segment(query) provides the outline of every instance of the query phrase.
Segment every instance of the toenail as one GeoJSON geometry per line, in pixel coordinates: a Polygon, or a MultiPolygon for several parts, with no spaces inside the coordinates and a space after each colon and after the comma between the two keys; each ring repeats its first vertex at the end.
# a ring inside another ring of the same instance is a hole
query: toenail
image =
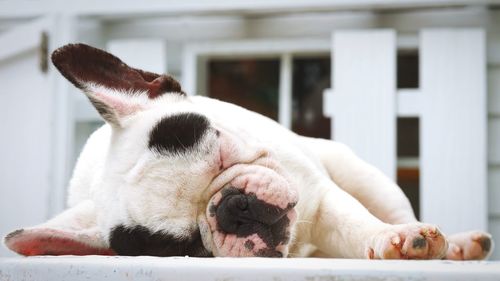
{"type": "Polygon", "coordinates": [[[422,235],[427,236],[434,237],[438,235],[438,230],[435,228],[430,228],[428,229],[427,229],[421,233],[422,235]]]}
{"type": "Polygon", "coordinates": [[[391,239],[391,243],[394,245],[399,245],[401,241],[399,236],[395,236],[397,237],[394,237],[391,239]]]}
{"type": "Polygon", "coordinates": [[[369,248],[368,251],[368,259],[374,259],[374,250],[371,248],[369,248]]]}

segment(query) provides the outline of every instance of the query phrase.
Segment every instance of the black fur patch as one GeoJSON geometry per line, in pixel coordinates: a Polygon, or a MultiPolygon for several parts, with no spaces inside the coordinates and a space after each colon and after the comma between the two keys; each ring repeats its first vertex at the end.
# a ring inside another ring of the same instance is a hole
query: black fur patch
{"type": "Polygon", "coordinates": [[[144,91],[148,93],[149,98],[155,98],[167,92],[174,92],[182,95],[186,95],[181,89],[180,85],[173,77],[166,75],[162,75],[133,68],[125,64],[118,58],[102,50],[83,44],[68,44],[54,51],[51,57],[53,63],[63,76],[80,89],[86,90],[84,84],[89,82],[97,84],[113,89],[127,91],[144,91]]]}
{"type": "Polygon", "coordinates": [[[285,229],[289,226],[290,222],[286,214],[294,205],[291,205],[284,209],[278,207],[267,203],[257,198],[255,194],[244,194],[239,189],[232,187],[227,187],[222,192],[222,200],[215,209],[219,231],[230,234],[235,234],[239,237],[246,237],[255,233],[265,242],[270,249],[273,249],[280,244],[286,244],[289,240],[289,232],[285,229]]]}
{"type": "Polygon", "coordinates": [[[193,257],[209,257],[214,255],[203,246],[199,230],[194,231],[189,237],[181,239],[177,238],[172,235],[161,232],[152,232],[142,226],[126,227],[122,225],[118,225],[111,230],[109,242],[111,249],[119,255],[128,256],[138,256],[142,255],[167,257],[168,256],[183,256],[187,255],[193,257]]]}
{"type": "Polygon", "coordinates": [[[201,115],[193,113],[184,113],[162,118],[151,131],[148,146],[150,150],[163,154],[180,154],[192,149],[198,144],[208,130],[210,125],[208,119],[201,115]]]}

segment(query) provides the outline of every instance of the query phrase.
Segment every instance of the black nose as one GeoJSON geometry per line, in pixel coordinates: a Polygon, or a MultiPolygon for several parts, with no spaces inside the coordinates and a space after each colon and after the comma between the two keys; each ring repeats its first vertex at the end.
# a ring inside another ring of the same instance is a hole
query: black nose
{"type": "Polygon", "coordinates": [[[291,224],[286,214],[293,206],[284,209],[266,202],[257,198],[256,194],[245,194],[239,189],[232,187],[227,187],[222,192],[222,198],[220,202],[216,207],[215,213],[218,225],[221,231],[230,234],[235,234],[239,237],[246,237],[255,233],[266,243],[268,247],[274,247],[278,246],[280,242],[286,243],[288,239],[287,227],[291,224]]]}

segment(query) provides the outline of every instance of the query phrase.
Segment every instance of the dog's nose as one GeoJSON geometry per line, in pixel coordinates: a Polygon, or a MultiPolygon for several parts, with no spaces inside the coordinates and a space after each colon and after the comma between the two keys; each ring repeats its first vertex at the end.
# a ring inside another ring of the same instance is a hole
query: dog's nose
{"type": "Polygon", "coordinates": [[[275,247],[278,243],[283,241],[284,235],[286,235],[286,230],[290,222],[286,214],[293,206],[283,209],[265,202],[257,198],[256,194],[245,194],[239,189],[232,187],[227,187],[222,192],[222,199],[218,205],[215,214],[219,229],[228,234],[235,234],[239,237],[245,237],[255,233],[271,247],[275,247]]]}

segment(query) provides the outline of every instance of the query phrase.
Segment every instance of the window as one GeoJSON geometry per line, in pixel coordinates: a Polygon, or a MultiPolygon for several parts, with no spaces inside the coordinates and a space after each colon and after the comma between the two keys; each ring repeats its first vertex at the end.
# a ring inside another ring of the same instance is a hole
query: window
{"type": "Polygon", "coordinates": [[[420,204],[419,189],[420,183],[419,154],[419,118],[410,117],[412,118],[397,118],[397,155],[398,159],[397,182],[405,194],[410,200],[414,212],[418,219],[420,216],[420,204]]]}
{"type": "Polygon", "coordinates": [[[292,130],[301,135],[329,139],[331,136],[331,122],[330,118],[324,117],[322,110],[323,104],[323,91],[331,86],[331,63],[330,56],[319,57],[308,57],[296,58],[293,60],[292,103],[292,130]]]}
{"type": "MultiPolygon", "coordinates": [[[[208,96],[236,104],[257,112],[278,121],[280,81],[280,59],[276,58],[224,58],[208,59],[207,67],[208,71],[207,76],[208,96]]],[[[291,129],[298,134],[312,137],[331,138],[331,119],[323,116],[323,91],[331,86],[331,59],[329,54],[297,55],[292,56],[291,115],[291,129]]],[[[397,181],[410,201],[417,217],[419,217],[419,184],[419,119],[415,117],[397,118],[397,154],[398,160],[397,181]]],[[[417,51],[407,51],[398,52],[397,59],[397,88],[418,88],[419,57],[417,51]]]]}
{"type": "Polygon", "coordinates": [[[279,71],[280,68],[278,59],[215,59],[208,62],[208,94],[210,97],[236,104],[253,111],[257,112],[278,121],[279,71]]]}

